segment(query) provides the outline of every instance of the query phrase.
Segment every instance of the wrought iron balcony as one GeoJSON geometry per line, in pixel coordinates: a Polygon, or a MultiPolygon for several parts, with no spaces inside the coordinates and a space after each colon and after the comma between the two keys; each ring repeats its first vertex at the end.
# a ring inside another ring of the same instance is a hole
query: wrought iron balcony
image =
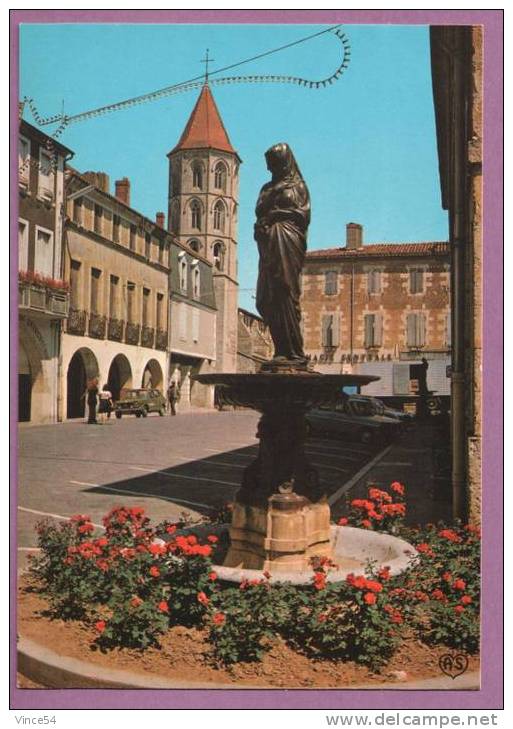
{"type": "Polygon", "coordinates": [[[87,312],[84,310],[79,310],[70,308],[68,316],[67,325],[67,332],[73,334],[84,335],[86,330],[87,316],[87,312]]]}
{"type": "Polygon", "coordinates": [[[116,341],[121,341],[123,337],[124,321],[114,318],[109,318],[108,325],[108,334],[107,332],[108,339],[116,341]]]}
{"type": "Polygon", "coordinates": [[[135,345],[139,344],[140,326],[131,322],[127,322],[125,330],[125,342],[129,344],[133,344],[135,345]]]}
{"type": "Polygon", "coordinates": [[[105,338],[106,328],[106,316],[94,313],[90,313],[89,324],[88,330],[89,336],[96,338],[101,339],[105,338]]]}
{"type": "Polygon", "coordinates": [[[157,349],[162,350],[166,350],[168,342],[168,332],[164,330],[157,329],[156,334],[156,341],[155,345],[157,349]]]}
{"type": "Polygon", "coordinates": [[[46,285],[23,281],[19,281],[19,308],[33,312],[48,318],[57,319],[63,319],[68,316],[69,306],[69,294],[67,291],[56,289],[46,285]]]}
{"type": "Polygon", "coordinates": [[[141,346],[152,348],[154,345],[155,333],[155,329],[147,326],[143,326],[141,333],[141,346]]]}

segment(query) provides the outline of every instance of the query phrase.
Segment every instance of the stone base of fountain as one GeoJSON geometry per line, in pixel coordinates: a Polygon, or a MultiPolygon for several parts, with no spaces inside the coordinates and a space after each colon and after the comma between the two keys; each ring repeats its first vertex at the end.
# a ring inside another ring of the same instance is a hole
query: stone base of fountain
{"type": "Polygon", "coordinates": [[[275,574],[280,572],[301,571],[307,569],[315,556],[331,556],[330,533],[330,510],[327,501],[313,504],[305,497],[294,493],[279,493],[270,496],[267,506],[235,502],[230,535],[231,544],[223,564],[227,567],[243,568],[267,571],[275,574]]]}

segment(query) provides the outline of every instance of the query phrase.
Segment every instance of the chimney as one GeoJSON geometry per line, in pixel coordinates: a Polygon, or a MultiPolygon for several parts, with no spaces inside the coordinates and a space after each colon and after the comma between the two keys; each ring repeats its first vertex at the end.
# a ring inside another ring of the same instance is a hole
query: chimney
{"type": "Polygon", "coordinates": [[[100,190],[104,192],[109,193],[109,176],[104,172],[99,172],[87,171],[82,175],[88,182],[96,187],[100,190]]]}
{"type": "Polygon", "coordinates": [[[156,224],[160,227],[164,229],[165,229],[165,213],[163,212],[157,212],[156,215],[156,224]]]}
{"type": "Polygon", "coordinates": [[[126,205],[130,207],[130,183],[129,178],[125,177],[120,180],[115,180],[115,197],[120,201],[126,205]]]}
{"type": "Polygon", "coordinates": [[[346,248],[351,249],[357,249],[363,247],[363,226],[359,224],[350,222],[346,226],[346,248]]]}

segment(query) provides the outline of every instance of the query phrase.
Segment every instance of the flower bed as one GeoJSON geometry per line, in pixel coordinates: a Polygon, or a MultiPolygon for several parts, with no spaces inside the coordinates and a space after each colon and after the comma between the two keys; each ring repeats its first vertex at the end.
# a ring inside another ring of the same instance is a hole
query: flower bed
{"type": "Polygon", "coordinates": [[[197,631],[205,647],[201,661],[219,667],[265,660],[265,655],[281,646],[308,661],[350,662],[380,672],[402,651],[406,640],[422,644],[425,650],[452,647],[470,654],[477,653],[479,640],[479,533],[475,528],[458,526],[450,528],[431,525],[419,530],[406,530],[402,523],[404,509],[383,508],[403,504],[404,488],[393,483],[389,490],[369,489],[369,500],[352,500],[344,523],[394,531],[416,546],[418,558],[411,569],[393,578],[386,567],[378,570],[370,563],[364,575],[349,575],[345,581],[331,583],[326,578],[333,565],[324,558],[313,563],[311,583],[306,587],[269,583],[270,574],[263,573],[260,579],[229,586],[219,581],[214,563],[221,546],[213,533],[201,541],[195,534],[180,534],[183,523],[152,526],[141,508],[115,508],[104,519],[105,531],[97,537],[88,516],[80,515],[60,525],[38,524],[40,556],[33,559],[29,576],[48,605],[49,616],[60,621],[78,621],[94,633],[93,646],[105,653],[117,648],[156,651],[177,631],[197,631]]]}

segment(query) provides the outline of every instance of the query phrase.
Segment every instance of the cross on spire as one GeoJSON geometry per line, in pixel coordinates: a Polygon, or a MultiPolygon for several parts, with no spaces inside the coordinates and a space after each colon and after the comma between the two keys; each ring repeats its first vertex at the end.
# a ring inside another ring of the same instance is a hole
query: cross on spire
{"type": "Polygon", "coordinates": [[[206,52],[206,57],[199,62],[205,63],[205,82],[207,85],[209,75],[208,66],[209,62],[210,62],[216,59],[209,58],[209,50],[207,47],[206,52]]]}

